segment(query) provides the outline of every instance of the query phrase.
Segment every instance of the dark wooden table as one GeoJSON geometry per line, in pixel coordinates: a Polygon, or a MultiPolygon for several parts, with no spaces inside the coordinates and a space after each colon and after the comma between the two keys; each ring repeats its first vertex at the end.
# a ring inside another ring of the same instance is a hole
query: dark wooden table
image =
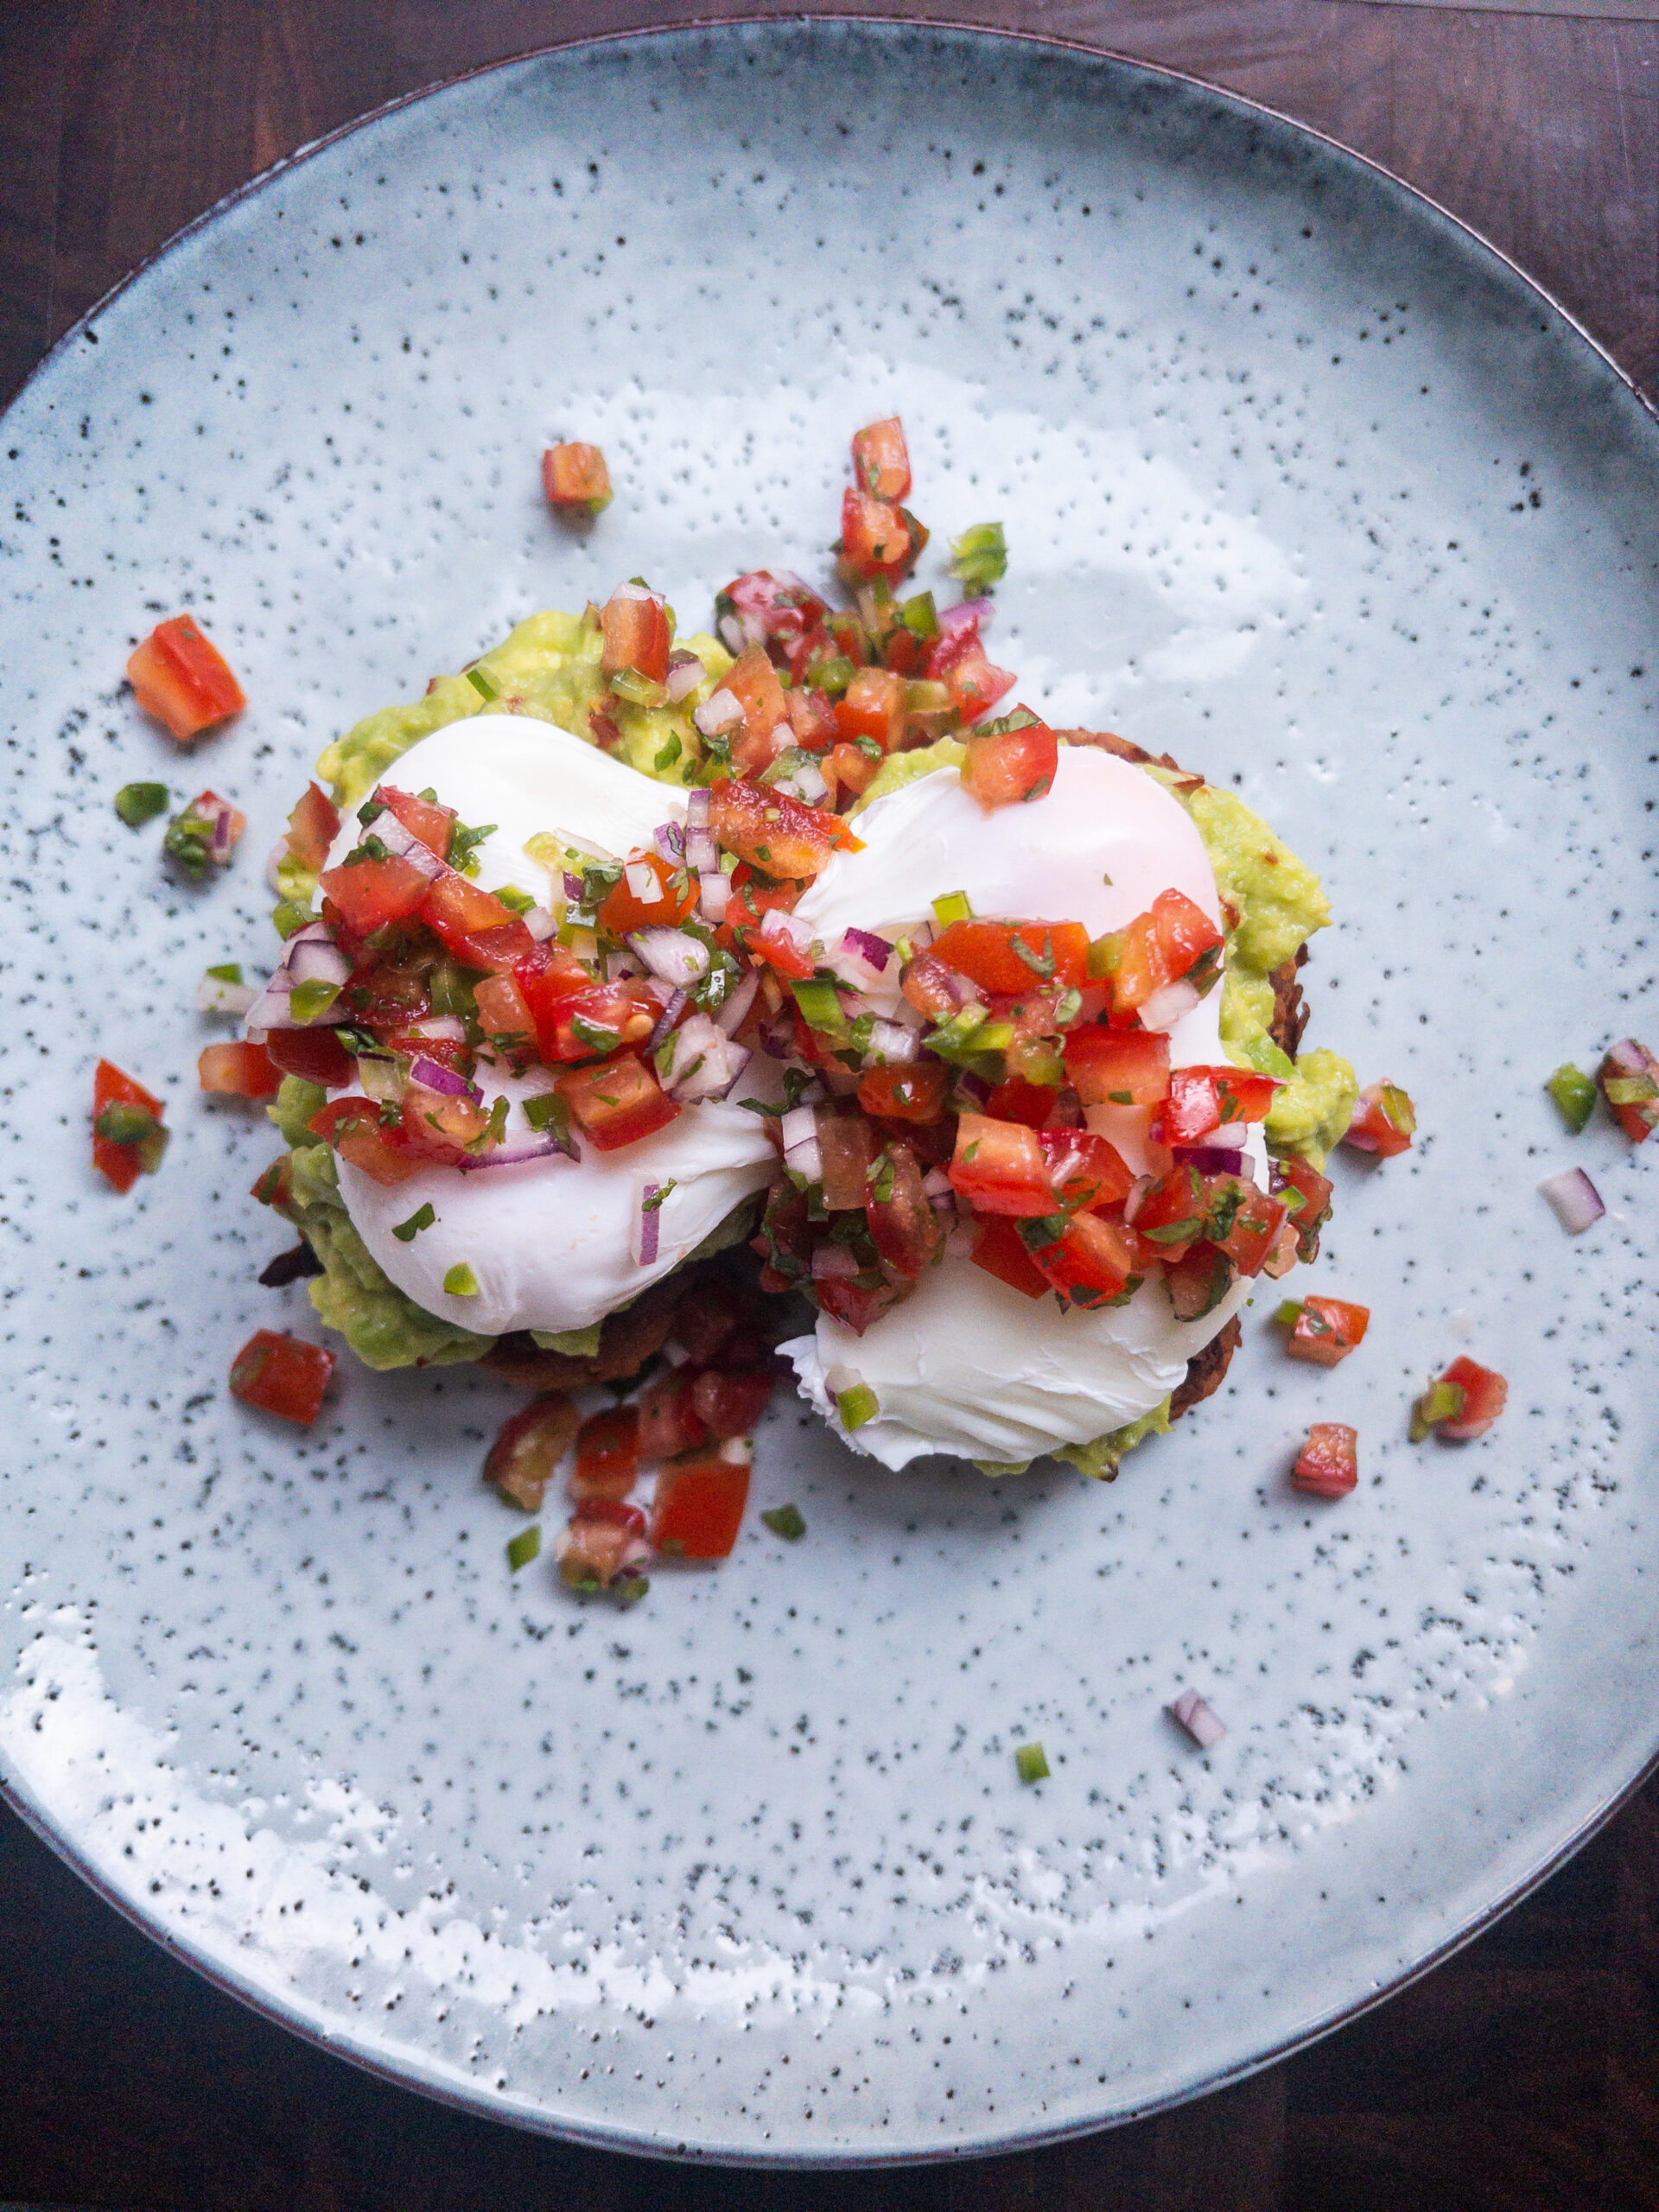
{"type": "MultiPolygon", "coordinates": [[[[1015,2212],[1659,2212],[1659,1786],[1649,1785],[1577,1859],[1483,1939],[1391,2004],[1243,2086],[1150,2121],[1038,2153],[893,2174],[784,2177],[676,2168],[556,2145],[444,2111],[318,2053],[219,1994],[127,1927],[9,1815],[0,1811],[0,2212],[10,2202],[188,2212],[535,2212],[537,2208],[1015,2212]]],[[[1049,31],[1179,67],[1262,100],[1382,160],[1471,222],[1555,292],[1651,396],[1659,368],[1659,10],[1631,0],[1457,9],[1358,0],[938,0],[930,8],[880,7],[1049,31]]],[[[10,393],[57,334],[174,230],[257,170],[378,103],[475,64],[594,31],[768,9],[663,0],[0,0],[0,396],[10,393]]]]}

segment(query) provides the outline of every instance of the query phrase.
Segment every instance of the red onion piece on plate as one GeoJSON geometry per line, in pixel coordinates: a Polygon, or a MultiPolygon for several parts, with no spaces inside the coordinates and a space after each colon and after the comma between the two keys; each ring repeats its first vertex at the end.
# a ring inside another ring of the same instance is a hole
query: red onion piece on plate
{"type": "Polygon", "coordinates": [[[1576,1167],[1545,1179],[1537,1186],[1557,1216],[1563,1229],[1570,1235],[1580,1234],[1605,1215],[1606,1209],[1592,1182],[1583,1170],[1576,1167]]]}
{"type": "Polygon", "coordinates": [[[1168,1708],[1172,1715],[1201,1748],[1210,1749],[1221,1741],[1226,1734],[1225,1726],[1205,1700],[1196,1693],[1189,1690],[1182,1694],[1168,1708]]]}

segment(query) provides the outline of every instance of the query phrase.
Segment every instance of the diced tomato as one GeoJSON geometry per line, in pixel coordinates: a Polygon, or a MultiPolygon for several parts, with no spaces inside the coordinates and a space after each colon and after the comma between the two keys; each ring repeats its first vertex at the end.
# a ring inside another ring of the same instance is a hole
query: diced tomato
{"type": "Polygon", "coordinates": [[[1465,1395],[1462,1408],[1454,1417],[1441,1420],[1437,1425],[1441,1436],[1454,1440],[1471,1440],[1487,1433],[1507,1406],[1508,1382],[1500,1373],[1483,1368],[1465,1355],[1457,1357],[1440,1377],[1440,1382],[1461,1390],[1465,1395]]]}
{"type": "Polygon", "coordinates": [[[508,1052],[524,1052],[537,1041],[536,1022],[520,987],[512,974],[496,974],[483,978],[474,988],[479,1023],[485,1033],[508,1052]]]}
{"type": "Polygon", "coordinates": [[[1180,1165],[1150,1185],[1130,1217],[1136,1234],[1169,1262],[1179,1258],[1205,1234],[1205,1197],[1201,1177],[1190,1165],[1180,1165]]]}
{"type": "Polygon", "coordinates": [[[1158,936],[1155,920],[1149,912],[1133,918],[1117,936],[1117,959],[1110,977],[1112,1020],[1121,1027],[1133,1021],[1141,1006],[1172,980],[1158,936]]]}
{"type": "Polygon", "coordinates": [[[381,861],[365,860],[328,870],[320,878],[321,890],[345,925],[355,938],[366,938],[386,925],[407,918],[421,907],[430,888],[428,877],[410,861],[398,855],[381,861]]]}
{"type": "Polygon", "coordinates": [[[280,1087],[283,1072],[273,1065],[264,1046],[248,1041],[208,1045],[199,1056],[199,1084],[203,1092],[253,1099],[273,1097],[280,1087]]]}
{"type": "Polygon", "coordinates": [[[908,1287],[886,1281],[872,1285],[845,1278],[816,1280],[811,1286],[822,1310],[860,1336],[899,1301],[908,1287]]]}
{"type": "Polygon", "coordinates": [[[989,1217],[980,1221],[971,1257],[973,1263],[1029,1298],[1039,1298],[1053,1287],[1028,1252],[1013,1221],[1004,1217],[989,1217]]]}
{"type": "MultiPolygon", "coordinates": [[[[1057,741],[1044,725],[1011,734],[1027,741],[1018,745],[1005,745],[982,758],[972,753],[962,773],[964,787],[971,789],[987,809],[1020,800],[1039,798],[1050,786],[1058,761],[1057,741]]],[[[976,651],[954,662],[943,676],[952,704],[965,723],[982,717],[1014,688],[1015,676],[991,663],[982,651],[976,651]]]]}
{"type": "Polygon", "coordinates": [[[419,909],[422,919],[432,928],[449,951],[466,964],[500,972],[510,969],[533,949],[535,941],[519,917],[500,901],[454,870],[449,870],[428,886],[419,909]]]}
{"type": "MultiPolygon", "coordinates": [[[[1051,790],[1058,766],[1058,740],[1046,724],[1033,720],[1014,728],[968,734],[967,758],[961,772],[962,784],[987,812],[1002,806],[1039,799],[1051,790]]],[[[992,678],[1002,679],[1005,674],[982,660],[960,664],[945,678],[964,720],[971,721],[986,711],[1014,683],[1011,677],[988,685],[975,671],[976,667],[992,678]],[[969,675],[980,687],[970,700],[963,691],[969,675]]],[[[1086,936],[1077,925],[1086,951],[1086,936]]]]}
{"type": "Polygon", "coordinates": [[[749,1489],[750,1468],[747,1454],[735,1459],[707,1452],[664,1465],[658,1475],[651,1520],[651,1541],[660,1553],[696,1560],[723,1558],[730,1554],[740,1531],[749,1489]]]}
{"type": "Polygon", "coordinates": [[[1320,1296],[1308,1296],[1303,1301],[1284,1348],[1291,1357],[1329,1368],[1338,1364],[1363,1339],[1369,1324],[1370,1309],[1353,1303],[1320,1296]]]}
{"type": "Polygon", "coordinates": [[[1006,923],[976,920],[954,922],[938,936],[930,949],[931,957],[975,983],[982,991],[1016,995],[1031,992],[1045,982],[1063,989],[1079,987],[1087,982],[1088,935],[1080,924],[1036,922],[1006,923]],[[1023,958],[1015,945],[1024,945],[1030,957],[1023,958]]]}
{"type": "Polygon", "coordinates": [[[782,792],[753,784],[722,780],[711,786],[710,823],[720,845],[772,876],[797,880],[815,878],[835,850],[861,850],[861,842],[835,815],[810,806],[782,792]]]}
{"type": "Polygon", "coordinates": [[[896,1143],[887,1147],[885,1161],[878,1161],[870,1180],[865,1211],[873,1241],[886,1267],[906,1281],[916,1281],[940,1249],[943,1231],[922,1187],[922,1173],[914,1154],[906,1143],[896,1143]]]}
{"type": "Polygon", "coordinates": [[[766,570],[748,572],[727,586],[718,598],[730,601],[733,611],[748,623],[760,623],[768,645],[789,652],[825,620],[825,603],[797,577],[777,577],[766,570]]]}
{"type": "Polygon", "coordinates": [[[584,1421],[577,1433],[575,1465],[569,1485],[572,1497],[622,1499],[632,1487],[639,1473],[640,1417],[637,1406],[623,1405],[602,1410],[584,1421]]]}
{"type": "Polygon", "coordinates": [[[607,677],[632,671],[658,684],[665,681],[672,639],[665,607],[661,599],[641,588],[630,586],[613,595],[601,610],[601,671],[607,677]]]}
{"type": "Polygon", "coordinates": [[[327,1088],[337,1088],[354,1079],[354,1063],[332,1027],[276,1028],[267,1034],[264,1048],[275,1068],[327,1088]]]}
{"type": "Polygon", "coordinates": [[[874,499],[896,504],[907,496],[912,487],[911,467],[900,418],[896,416],[874,422],[855,434],[851,443],[854,468],[860,486],[874,499]]]}
{"type": "Polygon", "coordinates": [[[976,656],[983,657],[978,614],[964,616],[957,609],[951,609],[941,624],[939,633],[930,646],[926,661],[926,674],[931,680],[944,681],[950,670],[958,663],[976,656]]]}
{"type": "Polygon", "coordinates": [[[740,925],[743,943],[753,960],[766,963],[781,976],[798,981],[809,980],[816,971],[816,963],[811,953],[785,934],[740,925]]]}
{"type": "Polygon", "coordinates": [[[993,1089],[984,1102],[984,1111],[994,1119],[1020,1123],[1033,1129],[1043,1130],[1053,1114],[1058,1095],[1057,1087],[1033,1083],[1016,1075],[993,1089]]]}
{"type": "Polygon", "coordinates": [[[901,976],[901,991],[908,1004],[935,1021],[948,1019],[959,1007],[963,995],[954,980],[952,971],[930,950],[918,954],[906,965],[901,976]]]}
{"type": "Polygon", "coordinates": [[[340,827],[340,813],[315,782],[311,782],[289,815],[287,836],[287,852],[298,866],[314,874],[320,871],[340,827]]]}
{"type": "MultiPolygon", "coordinates": [[[[884,1119],[931,1124],[942,1119],[948,1078],[944,1067],[936,1061],[920,1061],[910,1064],[882,1066],[868,1071],[861,1080],[857,1094],[858,1103],[866,1113],[884,1119]]],[[[1024,1117],[1017,1115],[1001,1115],[1001,1118],[1017,1120],[1024,1117]]]]}
{"type": "Polygon", "coordinates": [[[1344,1140],[1350,1147],[1373,1153],[1382,1159],[1396,1156],[1410,1147],[1415,1128],[1415,1112],[1408,1095],[1389,1082],[1371,1085],[1360,1093],[1344,1140]]]}
{"type": "Polygon", "coordinates": [[[1296,1234],[1298,1254],[1306,1261],[1314,1256],[1319,1230],[1330,1216],[1334,1184],[1299,1157],[1293,1156],[1277,1163],[1281,1192],[1296,1234]]]}
{"type": "Polygon", "coordinates": [[[535,1398],[505,1421],[491,1447],[485,1464],[484,1478],[527,1512],[540,1510],[548,1482],[577,1432],[582,1417],[573,1401],[564,1393],[547,1393],[535,1398]]]}
{"type": "Polygon", "coordinates": [[[906,512],[895,505],[875,498],[857,486],[849,486],[843,492],[841,537],[838,548],[842,572],[852,582],[867,582],[879,575],[894,583],[907,573],[919,553],[918,528],[906,512]]]}
{"type": "Polygon", "coordinates": [[[1261,1272],[1274,1251],[1287,1217],[1284,1203],[1241,1178],[1224,1175],[1205,1178],[1204,1195],[1207,1236],[1244,1275],[1253,1276],[1261,1272]]]}
{"type": "Polygon", "coordinates": [[[880,772],[882,764],[856,745],[840,741],[833,746],[823,769],[833,798],[838,803],[842,793],[861,797],[880,772]]]}
{"type": "MultiPolygon", "coordinates": [[[[107,1060],[98,1061],[94,1079],[92,1154],[93,1166],[122,1193],[127,1192],[146,1166],[144,1136],[126,1140],[99,1135],[96,1123],[108,1108],[118,1107],[135,1109],[149,1116],[159,1132],[164,1113],[162,1102],[107,1060]]],[[[150,1166],[158,1164],[160,1140],[149,1146],[150,1166]]]]}
{"type": "Polygon", "coordinates": [[[981,1213],[1022,1217],[1040,1216],[1056,1211],[1056,1196],[1038,1134],[1024,1125],[995,1121],[981,1115],[969,1113],[960,1116],[950,1175],[957,1192],[981,1213]]]}
{"type": "Polygon", "coordinates": [[[1160,892],[1154,899],[1151,913],[1156,936],[1170,981],[1189,978],[1199,985],[1214,967],[1224,945],[1223,933],[1199,908],[1173,887],[1160,892]]]}
{"type": "Polygon", "coordinates": [[[1150,1105],[1161,1103],[1170,1093],[1169,1044],[1167,1035],[1135,1031],[1116,1031],[1096,1024],[1075,1029],[1065,1037],[1063,1050],[1067,1077],[1084,1104],[1150,1105]]]}
{"type": "Polygon", "coordinates": [[[1074,1306],[1088,1308],[1109,1303],[1127,1288],[1137,1268],[1135,1241],[1122,1227],[1100,1215],[1085,1211],[1071,1217],[1058,1241],[1039,1249],[1030,1256],[1050,1286],[1062,1293],[1074,1306]]]}
{"type": "Polygon", "coordinates": [[[745,1436],[752,1432],[773,1393],[774,1377],[767,1369],[757,1369],[741,1372],[709,1370],[696,1376],[690,1390],[690,1408],[712,1437],[723,1440],[745,1436]]]}
{"type": "Polygon", "coordinates": [[[600,1048],[589,1043],[578,1050],[566,1051],[566,1041],[574,1041],[568,1026],[573,1001],[594,986],[594,976],[572,952],[555,944],[536,946],[516,963],[512,972],[531,1015],[542,1058],[550,1062],[583,1057],[600,1048]]]}
{"type": "Polygon", "coordinates": [[[258,1202],[286,1218],[292,1218],[293,1195],[290,1154],[285,1153],[270,1164],[251,1187],[250,1193],[258,1202]]]}
{"type": "Polygon", "coordinates": [[[1225,1255],[1212,1243],[1201,1241],[1181,1253],[1180,1257],[1165,1261],[1165,1279],[1173,1313],[1179,1320],[1198,1319],[1215,1309],[1230,1288],[1236,1275],[1225,1255]]]}
{"type": "Polygon", "coordinates": [[[645,1541],[645,1516],[640,1509],[620,1500],[593,1498],[578,1502],[556,1545],[559,1575],[567,1586],[581,1589],[607,1588],[647,1555],[645,1541]]]}
{"type": "Polygon", "coordinates": [[[458,816],[454,809],[382,784],[375,796],[397,819],[439,860],[448,862],[452,834],[458,816]]]}
{"type": "Polygon", "coordinates": [[[830,1212],[861,1210],[866,1205],[868,1173],[877,1149],[876,1135],[868,1122],[858,1114],[838,1114],[826,1109],[817,1116],[824,1208],[830,1212]]]}
{"type": "Polygon", "coordinates": [[[798,685],[785,694],[785,702],[794,742],[802,749],[820,754],[836,746],[840,733],[834,704],[822,690],[798,685]]]}
{"type": "Polygon", "coordinates": [[[645,1045],[662,1009],[639,982],[632,980],[612,983],[591,983],[571,996],[554,1000],[548,1017],[537,1000],[527,993],[536,1020],[537,1034],[541,1058],[550,1065],[587,1061],[622,1048],[645,1045]]]}
{"type": "Polygon", "coordinates": [[[419,1171],[423,1158],[405,1143],[401,1122],[390,1126],[382,1123],[376,1103],[360,1096],[350,1096],[326,1104],[307,1124],[312,1133],[331,1145],[339,1154],[384,1187],[396,1185],[419,1171]]]}
{"type": "Polygon", "coordinates": [[[1121,1205],[1135,1185],[1136,1176],[1109,1140],[1081,1130],[1064,1129],[1040,1133],[1038,1141],[1053,1191],[1070,1210],[1087,1210],[1121,1205]]]}
{"type": "Polygon", "coordinates": [[[629,858],[628,867],[649,871],[653,895],[642,896],[632,887],[626,872],[607,893],[598,910],[600,926],[620,939],[637,930],[655,926],[678,926],[697,905],[697,890],[687,868],[675,867],[658,853],[637,849],[629,858]]]}
{"type": "Polygon", "coordinates": [[[556,1086],[586,1134],[599,1150],[608,1153],[638,1141],[675,1120],[681,1109],[662,1089],[652,1070],[632,1052],[621,1052],[596,1068],[575,1070],[558,1077],[556,1086]]]}
{"type": "Polygon", "coordinates": [[[1611,1111],[1629,1139],[1637,1143],[1643,1142],[1659,1123],[1659,1059],[1644,1046],[1632,1038],[1615,1044],[1604,1058],[1597,1079],[1611,1111]]]}
{"type": "Polygon", "coordinates": [[[1357,1430],[1343,1423],[1322,1422],[1312,1424],[1290,1478],[1295,1487],[1316,1496],[1334,1499],[1351,1492],[1357,1485],[1357,1430]]]}
{"type": "Polygon", "coordinates": [[[653,1379],[639,1402],[640,1457],[648,1460],[670,1459],[705,1443],[708,1432],[692,1404],[692,1393],[696,1378],[696,1371],[668,1370],[653,1379]]]}
{"type": "Polygon", "coordinates": [[[1274,1077],[1224,1066],[1196,1065],[1171,1070],[1168,1097],[1161,1117],[1162,1141],[1171,1145],[1195,1145],[1220,1127],[1264,1119],[1281,1084],[1274,1077]]]}
{"type": "Polygon", "coordinates": [[[741,775],[755,775],[769,765],[792,737],[788,708],[779,675],[763,646],[751,645],[746,648],[721,682],[720,689],[730,692],[742,708],[743,721],[733,741],[733,765],[741,775]]]}
{"type": "Polygon", "coordinates": [[[903,677],[887,668],[867,668],[857,671],[842,699],[835,703],[834,711],[840,738],[853,744],[861,737],[871,739],[889,753],[900,748],[905,731],[906,684],[903,677]]]}
{"type": "Polygon", "coordinates": [[[264,1329],[257,1331],[238,1354],[230,1370],[230,1393],[245,1403],[306,1427],[315,1423],[336,1363],[334,1352],[321,1346],[264,1329]]]}
{"type": "Polygon", "coordinates": [[[484,1140],[490,1127],[487,1115],[472,1096],[436,1090],[412,1080],[403,1100],[397,1142],[416,1158],[447,1165],[455,1161],[465,1149],[484,1140]]]}
{"type": "Polygon", "coordinates": [[[162,621],[129,658],[126,672],[140,706],[164,724],[175,738],[184,741],[243,709],[247,702],[240,686],[225,660],[189,615],[162,621]]]}
{"type": "Polygon", "coordinates": [[[581,510],[595,516],[612,500],[613,490],[603,452],[597,445],[568,441],[543,452],[542,467],[543,487],[548,502],[556,508],[581,510]]]}

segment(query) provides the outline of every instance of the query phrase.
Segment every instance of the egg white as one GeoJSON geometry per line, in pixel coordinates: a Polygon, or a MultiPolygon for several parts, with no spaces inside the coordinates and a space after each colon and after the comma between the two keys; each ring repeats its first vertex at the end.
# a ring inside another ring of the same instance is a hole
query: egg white
{"type": "MultiPolygon", "coordinates": [[[[1093,1313],[1062,1308],[1052,1296],[1032,1300],[972,1264],[966,1237],[957,1237],[912,1294],[860,1335],[822,1314],[813,1332],[785,1344],[802,1394],[854,1448],[894,1469],[931,1452],[999,1461],[1023,1461],[1062,1445],[1090,1442],[1147,1414],[1179,1384],[1190,1358],[1224,1327],[1251,1288],[1242,1280],[1213,1312],[1195,1323],[1176,1320],[1162,1282],[1150,1280],[1128,1305],[1093,1313]],[[835,1395],[855,1381],[869,1386],[880,1411],[850,1435],[842,1427],[835,1395]]],[[[877,802],[855,820],[865,849],[839,857],[806,893],[796,910],[817,934],[832,941],[847,925],[888,929],[926,918],[934,898],[964,890],[980,917],[1082,922],[1092,936],[1123,926],[1168,887],[1179,890],[1219,925],[1220,899],[1201,837],[1180,803],[1144,771],[1096,748],[1062,747],[1053,785],[1043,799],[987,814],[963,788],[956,769],[938,770],[877,802]]],[[[1217,988],[1171,1031],[1172,1064],[1222,1064],[1217,988]]],[[[1138,1171],[1147,1165],[1148,1109],[1092,1109],[1089,1118],[1138,1171]]],[[[1258,1173],[1265,1155],[1253,1134],[1258,1173]]]]}
{"type": "MultiPolygon", "coordinates": [[[[768,1062],[756,1055],[729,1101],[694,1103],[656,1135],[615,1153],[601,1153],[579,1135],[580,1163],[556,1159],[467,1173],[435,1166],[393,1186],[383,1186],[340,1160],[340,1190],[353,1222],[387,1277],[425,1310],[481,1334],[529,1329],[556,1334],[589,1327],[676,1268],[741,1201],[769,1183],[777,1160],[763,1119],[736,1102],[774,1095],[768,1062]],[[658,1255],[648,1268],[632,1260],[630,1239],[645,1183],[675,1185],[658,1211],[658,1255]],[[445,1292],[445,1274],[464,1261],[480,1285],[476,1297],[445,1292]],[[392,1232],[428,1201],[435,1222],[405,1243],[392,1232]]],[[[411,747],[387,772],[385,781],[410,792],[430,789],[469,826],[497,825],[476,849],[480,887],[493,891],[511,885],[543,899],[549,879],[523,850],[529,837],[552,830],[619,856],[651,842],[657,824],[685,819],[686,793],[645,778],[574,735],[544,721],[496,710],[454,722],[411,747]]],[[[530,1136],[518,1102],[548,1084],[544,1071],[518,1080],[480,1070],[481,1085],[512,1100],[505,1143],[530,1136]]],[[[329,860],[336,864],[362,834],[354,818],[343,826],[329,860]]]]}

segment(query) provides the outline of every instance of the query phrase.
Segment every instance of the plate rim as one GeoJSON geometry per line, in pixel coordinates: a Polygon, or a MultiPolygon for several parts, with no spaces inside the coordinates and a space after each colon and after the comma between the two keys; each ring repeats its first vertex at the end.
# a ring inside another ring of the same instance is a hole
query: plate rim
{"type": "MultiPolygon", "coordinates": [[[[470,2116],[583,2148],[677,2164],[781,2171],[899,2169],[1007,2156],[1101,2133],[1171,2111],[1247,2080],[1370,2012],[1438,1969],[1541,1886],[1601,1832],[1659,1772],[1659,1745],[1636,1773],[1590,1812],[1567,1839],[1426,1955],[1255,2056],[1208,2074],[1192,2084],[1106,2116],[1024,2126],[918,2151],[829,2145],[821,2150],[766,2150],[652,2139],[609,2125],[507,2106],[484,2085],[471,2089],[396,2062],[293,1999],[279,1999],[146,1916],[141,1903],[124,1894],[0,1761],[0,1798],[37,1839],[127,1923],[175,1961],[271,2024],[385,2083],[470,2116]]],[[[372,124],[467,83],[539,60],[590,48],[737,30],[805,31],[818,24],[942,32],[980,41],[1050,49],[1179,86],[1314,143],[1342,162],[1369,172],[1491,260],[1580,340],[1636,408],[1645,432],[1659,431],[1659,395],[1651,398],[1600,340],[1542,283],[1471,224],[1380,161],[1281,110],[1194,73],[1079,37],[920,10],[804,6],[780,14],[734,10],[558,37],[435,79],[366,110],[257,172],[181,226],[107,289],[47,349],[0,410],[2,428],[30,391],[84,338],[97,343],[96,321],[118,298],[197,234],[295,169],[372,124]]]]}

